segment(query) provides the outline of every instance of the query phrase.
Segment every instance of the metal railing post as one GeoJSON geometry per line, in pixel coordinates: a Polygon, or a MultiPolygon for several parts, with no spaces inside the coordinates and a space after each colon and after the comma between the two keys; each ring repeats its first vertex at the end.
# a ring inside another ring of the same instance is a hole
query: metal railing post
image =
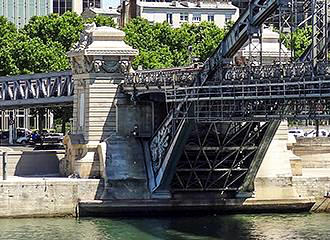
{"type": "Polygon", "coordinates": [[[3,180],[7,180],[7,152],[3,152],[2,155],[3,155],[2,164],[2,173],[3,171],[2,176],[3,180]]]}

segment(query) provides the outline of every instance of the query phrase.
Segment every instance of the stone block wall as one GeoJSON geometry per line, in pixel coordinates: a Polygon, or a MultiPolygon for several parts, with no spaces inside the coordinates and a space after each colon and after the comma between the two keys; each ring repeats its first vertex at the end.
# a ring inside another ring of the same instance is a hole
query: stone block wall
{"type": "Polygon", "coordinates": [[[302,167],[305,168],[330,168],[330,139],[328,138],[309,138],[311,139],[305,138],[307,139],[298,139],[297,143],[293,145],[293,152],[302,159],[302,167]]]}
{"type": "Polygon", "coordinates": [[[24,181],[0,181],[0,217],[15,217],[48,216],[46,217],[57,216],[74,215],[75,213],[77,204],[79,200],[90,200],[97,199],[103,191],[103,183],[95,179],[46,179],[44,180],[40,179],[30,180],[24,179],[24,181]]]}
{"type": "Polygon", "coordinates": [[[316,198],[317,199],[323,198],[326,192],[330,191],[330,176],[328,177],[305,177],[301,176],[303,177],[293,177],[292,180],[293,187],[294,185],[296,189],[298,194],[303,197],[307,197],[312,196],[316,198]]]}
{"type": "Polygon", "coordinates": [[[124,97],[118,93],[118,84],[123,80],[121,75],[105,76],[107,75],[92,78],[89,74],[87,79],[83,78],[86,75],[82,75],[80,81],[75,84],[73,115],[73,119],[77,119],[73,125],[74,133],[82,133],[84,136],[86,141],[96,142],[97,143],[105,139],[116,132],[116,106],[118,99],[124,97]],[[84,92],[84,105],[82,110],[79,105],[81,103],[80,96],[84,92]],[[83,116],[83,126],[79,126],[80,122],[81,113],[77,111],[84,111],[83,116]]]}

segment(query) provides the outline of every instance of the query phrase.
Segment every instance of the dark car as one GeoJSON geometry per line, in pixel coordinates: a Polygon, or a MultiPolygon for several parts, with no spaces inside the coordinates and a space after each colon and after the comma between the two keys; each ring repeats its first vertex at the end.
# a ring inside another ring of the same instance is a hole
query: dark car
{"type": "Polygon", "coordinates": [[[9,137],[9,131],[4,131],[0,133],[0,139],[8,139],[9,137]]]}

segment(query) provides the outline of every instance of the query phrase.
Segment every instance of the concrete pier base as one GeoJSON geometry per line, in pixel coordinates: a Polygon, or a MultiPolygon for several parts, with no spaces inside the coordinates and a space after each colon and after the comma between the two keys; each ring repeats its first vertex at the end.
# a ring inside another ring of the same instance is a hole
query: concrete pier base
{"type": "Polygon", "coordinates": [[[292,165],[296,164],[295,175],[301,175],[301,169],[298,168],[299,157],[295,156],[292,151],[288,149],[288,125],[287,121],[283,121],[276,132],[272,142],[269,147],[264,158],[256,177],[255,184],[255,195],[256,199],[274,199],[272,200],[281,199],[299,199],[299,195],[293,185],[292,181],[293,173],[292,169],[292,165]]]}
{"type": "Polygon", "coordinates": [[[307,198],[293,199],[279,199],[275,200],[267,199],[255,199],[251,198],[246,200],[240,199],[218,199],[211,202],[207,200],[198,199],[198,200],[146,200],[131,200],[109,201],[96,200],[92,201],[83,201],[79,202],[79,216],[82,217],[101,216],[105,217],[128,216],[147,216],[152,215],[157,216],[173,214],[187,215],[198,214],[233,213],[259,213],[282,212],[305,212],[310,210],[314,203],[313,199],[307,198]]]}

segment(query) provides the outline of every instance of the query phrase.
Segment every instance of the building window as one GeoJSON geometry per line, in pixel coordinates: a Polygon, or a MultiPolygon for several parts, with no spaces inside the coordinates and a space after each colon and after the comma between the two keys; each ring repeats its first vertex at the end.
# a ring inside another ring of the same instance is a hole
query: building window
{"type": "Polygon", "coordinates": [[[59,13],[59,4],[58,0],[53,0],[53,13],[59,13]]]}
{"type": "Polygon", "coordinates": [[[57,13],[62,14],[66,12],[67,11],[72,11],[72,0],[53,0],[53,13],[57,13]]]}
{"type": "Polygon", "coordinates": [[[188,13],[180,13],[180,21],[183,22],[188,22],[188,13]]]}
{"type": "Polygon", "coordinates": [[[83,9],[89,8],[91,7],[100,8],[101,6],[101,0],[83,0],[83,9]]]}
{"type": "Polygon", "coordinates": [[[231,16],[226,15],[225,18],[225,23],[227,23],[231,21],[231,16]]]}
{"type": "Polygon", "coordinates": [[[193,14],[192,21],[195,22],[200,22],[201,20],[201,14],[193,14]]]}
{"type": "Polygon", "coordinates": [[[167,19],[167,23],[172,24],[173,24],[173,18],[172,13],[167,13],[166,17],[167,19]]]}
{"type": "Polygon", "coordinates": [[[62,14],[64,14],[66,10],[66,1],[65,0],[61,0],[60,3],[60,9],[59,13],[62,14]]]}
{"type": "Polygon", "coordinates": [[[209,23],[210,22],[214,22],[214,15],[209,15],[208,18],[209,23]]]}

